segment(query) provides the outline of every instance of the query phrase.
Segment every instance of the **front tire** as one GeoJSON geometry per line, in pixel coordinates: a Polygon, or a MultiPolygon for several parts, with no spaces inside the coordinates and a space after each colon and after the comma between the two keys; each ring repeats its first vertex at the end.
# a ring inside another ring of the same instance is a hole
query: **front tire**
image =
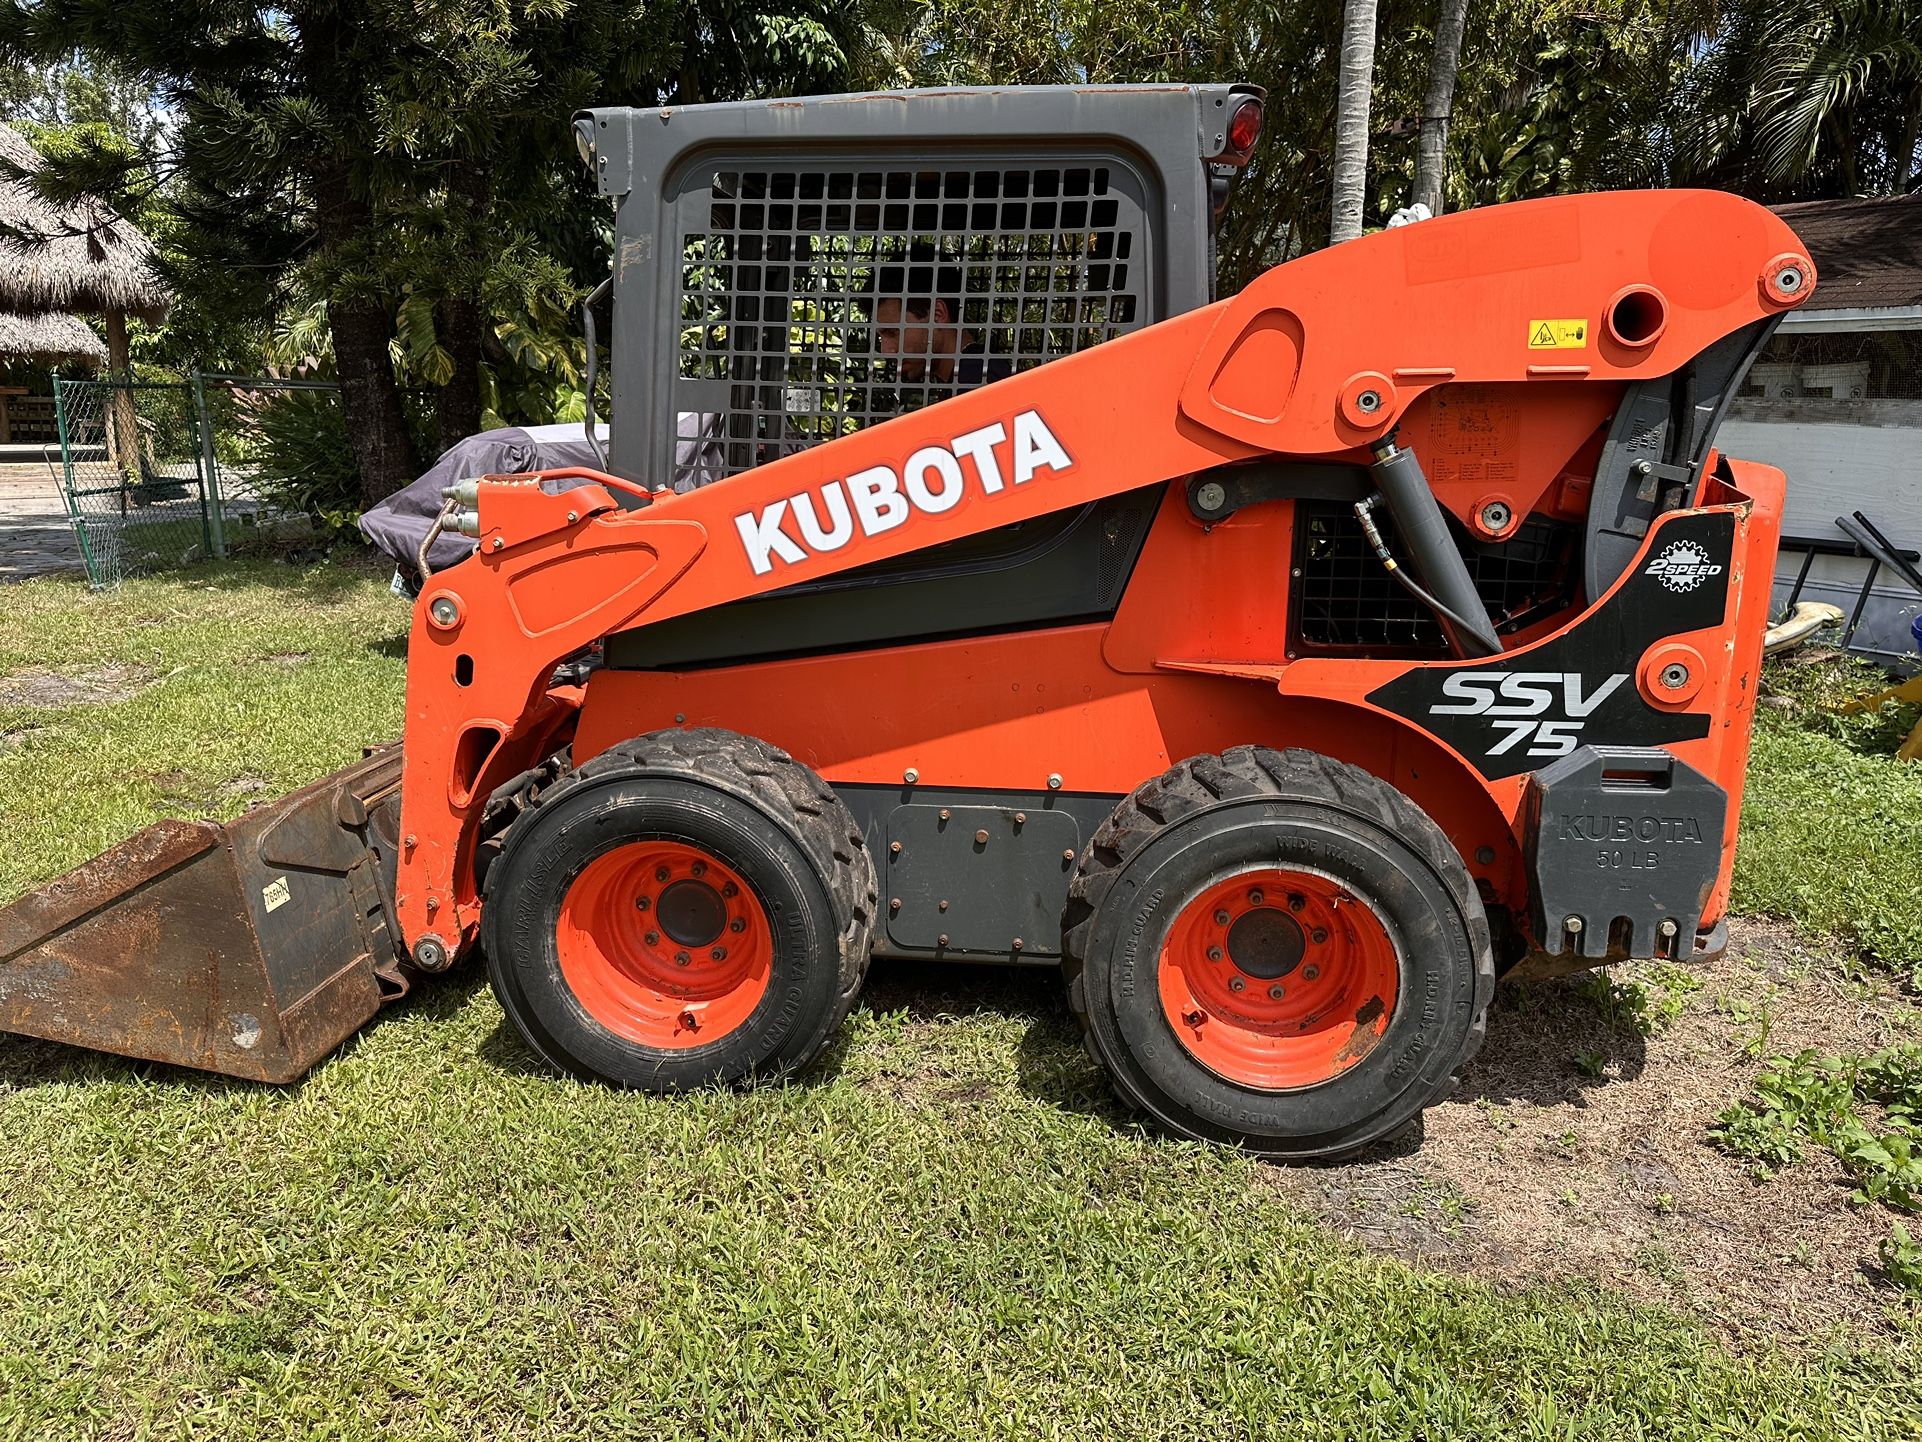
{"type": "Polygon", "coordinates": [[[494,991],[528,1044],[550,1064],[583,1077],[627,1088],[667,1091],[785,1077],[811,1063],[846,1016],[867,970],[877,881],[862,833],[841,801],[819,776],[770,744],[731,732],[700,728],[658,732],[616,745],[562,779],[508,829],[503,852],[488,870],[481,933],[494,991]]]}
{"type": "Polygon", "coordinates": [[[1231,1144],[1270,1157],[1310,1161],[1347,1155],[1396,1132],[1451,1088],[1458,1070],[1480,1045],[1495,977],[1488,924],[1472,880],[1446,835],[1409,798],[1361,770],[1309,752],[1239,747],[1190,760],[1138,788],[1098,830],[1070,888],[1064,965],[1073,1009],[1122,1098],[1180,1136],[1231,1144]]]}

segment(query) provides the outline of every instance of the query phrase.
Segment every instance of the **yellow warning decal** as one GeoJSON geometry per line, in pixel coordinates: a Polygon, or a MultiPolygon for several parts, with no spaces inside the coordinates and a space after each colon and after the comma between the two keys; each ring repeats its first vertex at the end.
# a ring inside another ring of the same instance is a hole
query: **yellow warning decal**
{"type": "Polygon", "coordinates": [[[1541,319],[1528,322],[1528,349],[1543,349],[1585,348],[1587,344],[1588,322],[1583,319],[1541,319]]]}

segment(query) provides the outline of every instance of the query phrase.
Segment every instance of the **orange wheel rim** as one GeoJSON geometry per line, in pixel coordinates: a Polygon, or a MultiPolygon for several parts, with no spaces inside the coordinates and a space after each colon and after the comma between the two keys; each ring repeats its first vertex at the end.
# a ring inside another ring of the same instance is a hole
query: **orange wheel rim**
{"type": "Polygon", "coordinates": [[[559,965],[566,984],[591,1018],[621,1038],[658,1050],[682,1050],[708,1045],[743,1025],[767,993],[773,953],[772,933],[763,904],[738,873],[709,853],[688,844],[663,840],[625,844],[595,859],[575,879],[563,899],[556,932],[559,965]]]}
{"type": "Polygon", "coordinates": [[[1158,983],[1163,1012],[1176,1037],[1195,1059],[1224,1080],[1263,1091],[1295,1089],[1326,1082],[1362,1061],[1386,1033],[1398,1001],[1400,965],[1395,942],[1373,907],[1333,879],[1310,871],[1268,868],[1244,872],[1207,888],[1182,909],[1170,929],[1159,958],[1158,983]]]}

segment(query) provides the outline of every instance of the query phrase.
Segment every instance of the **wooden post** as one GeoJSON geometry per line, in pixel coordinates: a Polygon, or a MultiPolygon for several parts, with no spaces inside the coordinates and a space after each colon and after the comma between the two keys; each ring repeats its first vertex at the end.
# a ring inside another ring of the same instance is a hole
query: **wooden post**
{"type": "Polygon", "coordinates": [[[110,310],[105,313],[109,381],[115,383],[111,395],[108,435],[110,456],[125,478],[139,475],[139,441],[133,394],[130,386],[132,379],[125,313],[119,310],[110,310]]]}

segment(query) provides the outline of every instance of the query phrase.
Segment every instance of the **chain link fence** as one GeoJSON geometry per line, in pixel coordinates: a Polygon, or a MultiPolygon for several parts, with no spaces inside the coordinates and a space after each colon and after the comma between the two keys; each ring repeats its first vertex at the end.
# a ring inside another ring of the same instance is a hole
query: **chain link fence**
{"type": "Polygon", "coordinates": [[[299,508],[298,433],[319,418],[338,425],[339,392],[333,383],[198,374],[182,383],[55,379],[55,404],[60,449],[56,475],[91,585],[110,588],[124,578],[282,544],[308,531],[308,521],[299,508]]]}

